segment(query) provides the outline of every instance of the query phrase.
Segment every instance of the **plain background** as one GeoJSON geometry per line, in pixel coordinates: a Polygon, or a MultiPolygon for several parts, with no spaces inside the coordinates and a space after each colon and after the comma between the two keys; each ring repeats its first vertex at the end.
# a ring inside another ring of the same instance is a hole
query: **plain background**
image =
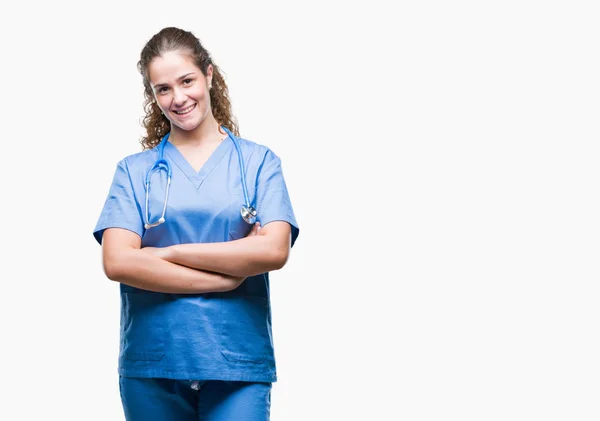
{"type": "Polygon", "coordinates": [[[317,2],[101,2],[30,2],[2,6],[1,45],[2,171],[2,307],[1,419],[123,420],[116,373],[119,328],[118,285],[105,279],[92,233],[118,160],[140,150],[142,89],[136,65],[143,43],[164,26],[178,26],[196,33],[224,72],[243,136],[270,147],[280,156],[301,232],[287,267],[272,274],[272,306],[279,379],[272,392],[272,420],[599,420],[600,367],[598,258],[599,246],[599,14],[594,1],[521,1],[317,2]]]}

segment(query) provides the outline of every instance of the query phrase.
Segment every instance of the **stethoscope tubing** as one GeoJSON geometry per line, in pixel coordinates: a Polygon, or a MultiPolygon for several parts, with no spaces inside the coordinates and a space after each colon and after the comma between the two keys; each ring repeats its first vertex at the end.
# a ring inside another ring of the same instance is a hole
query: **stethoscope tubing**
{"type": "MultiPolygon", "coordinates": [[[[167,133],[162,139],[157,149],[159,155],[157,160],[148,171],[146,174],[145,187],[145,229],[155,227],[165,222],[165,217],[171,182],[172,172],[170,164],[164,157],[164,148],[171,133],[167,133]],[[150,180],[154,172],[163,170],[167,170],[167,183],[161,216],[156,223],[149,223],[149,200],[150,180]]],[[[236,149],[240,169],[241,183],[244,196],[245,205],[241,209],[241,216],[247,223],[252,224],[256,221],[257,212],[250,204],[245,175],[245,168],[241,150],[237,139],[233,133],[225,127],[221,126],[233,143],[236,149]]]]}

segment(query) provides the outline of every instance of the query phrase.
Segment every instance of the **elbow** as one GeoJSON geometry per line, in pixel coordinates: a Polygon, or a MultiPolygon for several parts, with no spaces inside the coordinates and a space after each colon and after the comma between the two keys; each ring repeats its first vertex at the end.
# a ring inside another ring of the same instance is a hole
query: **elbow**
{"type": "Polygon", "coordinates": [[[113,264],[104,264],[104,272],[106,276],[109,280],[116,281],[120,278],[120,272],[118,268],[113,264]]]}
{"type": "Polygon", "coordinates": [[[241,276],[245,277],[257,275],[277,270],[283,268],[288,259],[288,253],[277,249],[273,249],[267,253],[263,254],[261,259],[250,266],[240,270],[239,273],[230,273],[234,276],[241,276]]]}
{"type": "Polygon", "coordinates": [[[109,280],[115,281],[119,282],[123,277],[124,272],[123,265],[118,259],[114,258],[109,258],[105,257],[103,260],[103,269],[106,276],[109,280]]]}
{"type": "Polygon", "coordinates": [[[289,253],[289,249],[276,249],[272,254],[271,258],[271,262],[273,269],[271,270],[278,270],[283,268],[287,262],[288,261],[289,253]]]}

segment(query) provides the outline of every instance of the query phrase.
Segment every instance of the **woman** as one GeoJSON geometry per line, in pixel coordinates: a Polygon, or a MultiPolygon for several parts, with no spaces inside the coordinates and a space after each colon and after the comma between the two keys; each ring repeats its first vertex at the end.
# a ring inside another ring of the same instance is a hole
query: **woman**
{"type": "Polygon", "coordinates": [[[120,282],[121,298],[121,336],[119,366],[121,398],[127,420],[269,420],[271,384],[277,380],[271,326],[268,272],[283,267],[299,232],[278,157],[267,147],[238,137],[238,129],[232,114],[225,81],[206,50],[192,33],[176,28],[165,28],[152,37],[142,50],[138,66],[145,88],[146,136],[141,139],[144,150],[119,161],[106,202],[94,231],[95,238],[102,246],[104,271],[109,279],[120,282]]]}

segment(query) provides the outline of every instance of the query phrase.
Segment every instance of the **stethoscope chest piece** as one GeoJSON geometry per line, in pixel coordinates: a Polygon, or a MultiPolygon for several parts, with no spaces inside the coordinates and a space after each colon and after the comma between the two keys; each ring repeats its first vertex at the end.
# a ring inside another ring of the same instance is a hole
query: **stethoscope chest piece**
{"type": "Polygon", "coordinates": [[[249,224],[254,224],[256,221],[257,211],[251,206],[247,206],[243,205],[240,212],[243,219],[249,224]]]}

